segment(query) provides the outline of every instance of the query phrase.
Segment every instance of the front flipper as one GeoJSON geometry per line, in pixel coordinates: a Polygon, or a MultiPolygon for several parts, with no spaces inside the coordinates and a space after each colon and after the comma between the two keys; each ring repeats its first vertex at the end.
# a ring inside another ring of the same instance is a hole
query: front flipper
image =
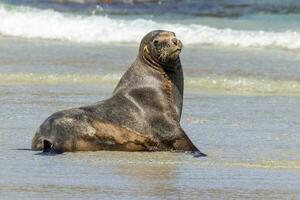
{"type": "Polygon", "coordinates": [[[192,155],[195,157],[205,157],[208,155],[201,152],[198,150],[199,151],[192,152],[192,155]]]}
{"type": "Polygon", "coordinates": [[[173,148],[178,151],[186,151],[191,152],[194,157],[203,157],[208,156],[200,151],[191,141],[182,129],[181,128],[182,133],[180,138],[176,139],[175,140],[173,144],[173,148]]]}

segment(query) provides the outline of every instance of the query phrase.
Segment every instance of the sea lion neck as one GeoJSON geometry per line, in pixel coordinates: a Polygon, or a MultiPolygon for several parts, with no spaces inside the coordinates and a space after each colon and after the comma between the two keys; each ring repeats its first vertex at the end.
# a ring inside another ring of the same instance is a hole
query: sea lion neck
{"type": "Polygon", "coordinates": [[[140,52],[138,56],[141,62],[152,68],[156,70],[161,70],[162,68],[162,67],[158,60],[151,58],[153,57],[149,54],[146,54],[142,52],[142,53],[140,52]]]}
{"type": "Polygon", "coordinates": [[[158,60],[154,58],[149,54],[140,52],[137,59],[138,62],[133,65],[138,67],[138,68],[142,67],[144,69],[155,76],[159,76],[161,80],[160,85],[162,92],[165,96],[167,104],[170,106],[169,110],[170,110],[175,120],[180,120],[182,111],[183,91],[184,84],[183,75],[181,64],[179,57],[175,60],[173,62],[163,63],[158,60]]]}

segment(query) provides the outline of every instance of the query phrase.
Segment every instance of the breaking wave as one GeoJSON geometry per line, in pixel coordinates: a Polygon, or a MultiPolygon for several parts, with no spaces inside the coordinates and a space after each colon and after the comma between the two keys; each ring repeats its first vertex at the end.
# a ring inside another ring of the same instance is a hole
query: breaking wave
{"type": "Polygon", "coordinates": [[[174,31],[184,44],[201,44],[217,46],[259,47],[276,48],[295,50],[300,50],[300,32],[294,31],[284,31],[280,32],[262,31],[235,30],[231,29],[219,29],[199,24],[188,24],[180,23],[174,24],[145,19],[136,19],[126,20],[118,18],[113,18],[105,16],[96,16],[76,15],[63,13],[51,10],[44,10],[27,7],[17,6],[11,6],[0,4],[0,35],[27,38],[34,38],[56,40],[63,40],[75,42],[90,43],[138,43],[143,35],[148,32],[155,29],[164,29],[174,31]]]}

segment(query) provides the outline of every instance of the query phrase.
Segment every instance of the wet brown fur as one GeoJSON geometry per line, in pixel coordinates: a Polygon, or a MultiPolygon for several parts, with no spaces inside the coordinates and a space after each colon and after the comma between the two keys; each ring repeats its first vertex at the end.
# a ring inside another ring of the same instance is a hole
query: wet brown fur
{"type": "MultiPolygon", "coordinates": [[[[110,141],[116,144],[115,145],[116,150],[129,151],[140,151],[157,150],[165,147],[156,139],[148,135],[141,134],[126,127],[123,127],[117,126],[113,124],[104,123],[95,121],[96,122],[92,122],[92,126],[95,127],[96,131],[96,136],[99,140],[106,141],[110,141]]],[[[104,150],[108,150],[110,149],[106,149],[104,150]]]]}

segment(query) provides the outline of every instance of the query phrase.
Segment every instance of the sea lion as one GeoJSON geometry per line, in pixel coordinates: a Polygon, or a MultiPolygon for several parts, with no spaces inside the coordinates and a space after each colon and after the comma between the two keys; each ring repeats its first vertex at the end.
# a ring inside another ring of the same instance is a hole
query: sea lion
{"type": "Polygon", "coordinates": [[[114,90],[112,95],[109,99],[98,102],[92,105],[60,111],[53,114],[44,121],[37,131],[32,141],[32,149],[48,152],[85,151],[107,150],[130,151],[177,151],[181,152],[186,151],[191,152],[197,156],[205,156],[205,154],[201,153],[190,140],[180,125],[180,121],[183,103],[183,74],[179,55],[183,45],[173,32],[159,30],[151,32],[144,36],[140,44],[138,56],[131,66],[122,77],[114,90]]]}

